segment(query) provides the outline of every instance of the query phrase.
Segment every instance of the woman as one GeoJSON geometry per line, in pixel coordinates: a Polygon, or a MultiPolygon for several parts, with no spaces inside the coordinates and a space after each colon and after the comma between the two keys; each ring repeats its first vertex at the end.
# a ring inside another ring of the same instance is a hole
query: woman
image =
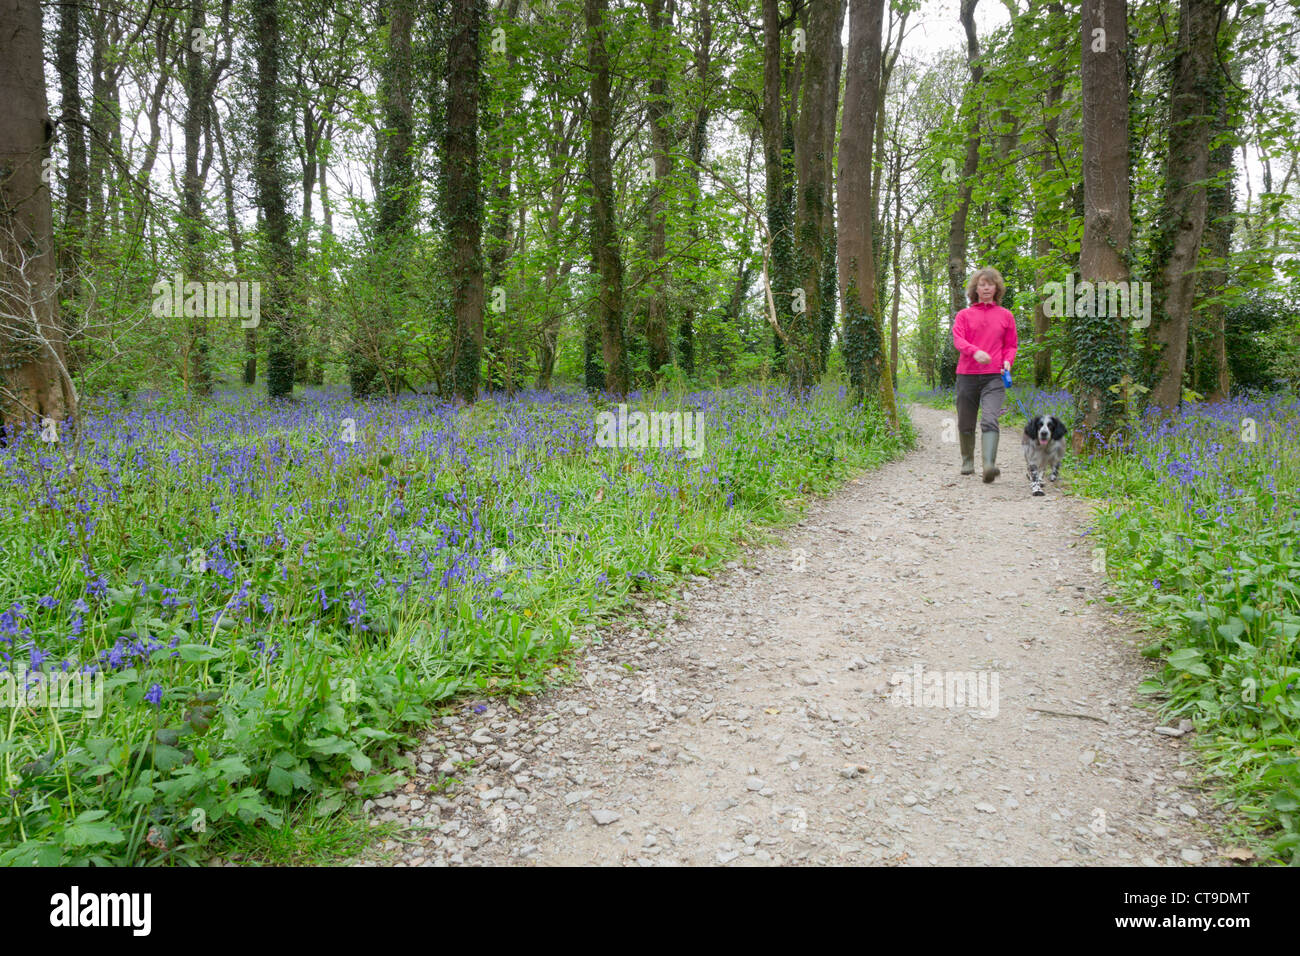
{"type": "Polygon", "coordinates": [[[969,306],[956,314],[953,325],[953,343],[960,355],[956,371],[956,400],[962,461],[961,475],[974,473],[974,430],[977,411],[981,412],[983,482],[990,483],[1001,473],[995,464],[999,434],[998,421],[1006,394],[1001,371],[1010,369],[1014,361],[1018,340],[1014,315],[1000,304],[1005,291],[1004,280],[995,268],[981,268],[972,275],[966,290],[969,306]]]}

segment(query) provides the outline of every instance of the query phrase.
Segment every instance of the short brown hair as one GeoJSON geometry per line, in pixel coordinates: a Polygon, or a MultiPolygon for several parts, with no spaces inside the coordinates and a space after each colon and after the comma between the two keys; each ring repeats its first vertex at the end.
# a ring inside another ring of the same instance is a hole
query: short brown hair
{"type": "Polygon", "coordinates": [[[968,283],[966,291],[968,301],[973,304],[979,301],[977,287],[980,279],[986,279],[995,285],[994,302],[1000,305],[1005,292],[1005,283],[1003,278],[997,270],[991,267],[986,267],[977,270],[971,277],[968,283]]]}

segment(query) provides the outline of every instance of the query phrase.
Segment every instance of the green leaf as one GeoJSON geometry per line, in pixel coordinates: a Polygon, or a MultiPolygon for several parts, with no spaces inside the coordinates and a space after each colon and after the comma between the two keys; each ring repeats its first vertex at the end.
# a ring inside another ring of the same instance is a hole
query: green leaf
{"type": "Polygon", "coordinates": [[[1216,630],[1220,635],[1229,640],[1235,640],[1241,636],[1245,629],[1245,624],[1240,618],[1233,616],[1228,622],[1218,625],[1216,630]]]}
{"type": "Polygon", "coordinates": [[[207,645],[190,643],[178,645],[176,649],[181,659],[188,662],[201,662],[219,659],[225,655],[225,650],[207,645]]]}
{"type": "Polygon", "coordinates": [[[369,776],[359,781],[356,792],[363,798],[372,797],[404,785],[407,781],[407,777],[400,773],[392,773],[369,776]]]}
{"type": "Polygon", "coordinates": [[[1169,664],[1177,670],[1203,677],[1211,677],[1212,675],[1206,664],[1202,662],[1200,651],[1188,648],[1184,648],[1170,654],[1167,659],[1169,664]]]}
{"type": "Polygon", "coordinates": [[[1167,658],[1169,664],[1177,668],[1184,669],[1189,665],[1195,663],[1199,663],[1201,659],[1201,651],[1190,648],[1184,648],[1173,652],[1167,658]]]}
{"type": "Polygon", "coordinates": [[[116,844],[124,842],[125,838],[119,829],[110,823],[102,822],[108,811],[104,810],[90,810],[79,814],[75,821],[63,830],[63,842],[65,846],[87,846],[103,844],[116,844]]]}
{"type": "Polygon", "coordinates": [[[1285,813],[1294,812],[1300,809],[1300,802],[1295,791],[1282,791],[1273,795],[1269,802],[1274,810],[1285,813]]]}
{"type": "Polygon", "coordinates": [[[348,752],[355,746],[352,742],[333,735],[312,739],[305,741],[305,745],[317,753],[331,755],[348,752]]]}
{"type": "Polygon", "coordinates": [[[287,771],[277,766],[272,766],[268,774],[267,785],[271,791],[281,796],[287,796],[293,791],[293,776],[287,771]]]}
{"type": "Polygon", "coordinates": [[[160,771],[167,772],[185,763],[185,754],[177,748],[157,743],[152,749],[152,761],[155,768],[160,771]]]}
{"type": "Polygon", "coordinates": [[[333,793],[318,802],[313,812],[316,817],[327,817],[338,811],[342,806],[344,802],[344,797],[342,793],[333,793]]]}

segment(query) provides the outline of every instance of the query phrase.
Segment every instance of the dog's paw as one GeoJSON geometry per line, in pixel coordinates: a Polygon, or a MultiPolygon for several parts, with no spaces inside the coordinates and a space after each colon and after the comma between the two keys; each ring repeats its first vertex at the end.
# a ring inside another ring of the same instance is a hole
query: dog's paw
{"type": "Polygon", "coordinates": [[[1050,481],[1054,482],[1058,481],[1060,475],[1056,473],[1052,473],[1050,476],[1050,481]]]}
{"type": "Polygon", "coordinates": [[[1032,488],[1032,494],[1035,496],[1044,496],[1045,492],[1041,486],[1042,485],[1034,485],[1032,488]]]}

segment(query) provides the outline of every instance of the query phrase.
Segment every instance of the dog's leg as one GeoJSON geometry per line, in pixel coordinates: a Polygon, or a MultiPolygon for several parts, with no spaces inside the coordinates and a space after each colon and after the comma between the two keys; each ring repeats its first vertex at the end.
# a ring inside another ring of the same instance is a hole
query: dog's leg
{"type": "Polygon", "coordinates": [[[1050,475],[1050,480],[1054,482],[1058,481],[1059,477],[1059,469],[1060,465],[1059,461],[1053,468],[1050,475]]]}
{"type": "Polygon", "coordinates": [[[1030,471],[1031,492],[1035,496],[1043,496],[1045,493],[1042,486],[1041,474],[1037,468],[1031,466],[1030,471]]]}

